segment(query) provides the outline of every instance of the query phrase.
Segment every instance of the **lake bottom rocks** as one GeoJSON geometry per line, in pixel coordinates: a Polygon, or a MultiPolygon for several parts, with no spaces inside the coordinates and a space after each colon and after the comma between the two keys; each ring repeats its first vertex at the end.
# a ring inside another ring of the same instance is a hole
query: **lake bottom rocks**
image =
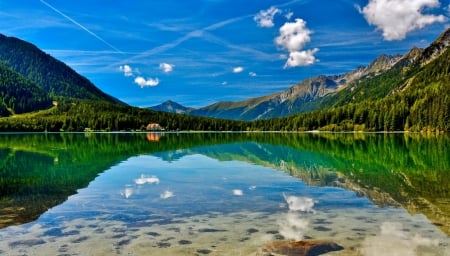
{"type": "Polygon", "coordinates": [[[296,256],[315,256],[323,254],[334,251],[339,251],[345,248],[333,242],[323,241],[276,241],[268,243],[261,248],[260,252],[258,252],[257,256],[271,256],[275,254],[277,255],[296,256]]]}

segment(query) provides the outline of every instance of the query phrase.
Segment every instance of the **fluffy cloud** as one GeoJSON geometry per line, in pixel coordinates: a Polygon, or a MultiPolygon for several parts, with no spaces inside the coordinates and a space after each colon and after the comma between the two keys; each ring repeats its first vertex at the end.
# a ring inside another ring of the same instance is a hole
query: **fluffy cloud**
{"type": "Polygon", "coordinates": [[[233,73],[240,73],[244,71],[244,68],[240,66],[238,67],[233,68],[233,73]]]}
{"type": "Polygon", "coordinates": [[[172,72],[174,67],[174,65],[172,64],[164,63],[160,63],[160,66],[159,67],[163,72],[168,73],[172,72]]]}
{"type": "Polygon", "coordinates": [[[159,84],[159,80],[158,78],[154,79],[150,78],[146,79],[140,76],[139,76],[135,78],[134,82],[140,86],[141,88],[148,87],[153,87],[158,85],[159,84]]]}
{"type": "Polygon", "coordinates": [[[318,50],[317,48],[310,50],[303,50],[306,44],[311,41],[310,36],[311,32],[306,26],[306,22],[302,19],[296,19],[295,22],[287,22],[279,29],[280,35],[275,39],[275,43],[281,47],[289,51],[289,56],[284,68],[290,67],[305,66],[313,64],[317,61],[314,55],[318,50]]]}
{"type": "Polygon", "coordinates": [[[274,25],[273,20],[276,14],[281,14],[282,12],[281,10],[273,6],[266,10],[262,10],[256,15],[254,17],[255,22],[261,27],[273,27],[274,25]]]}
{"type": "Polygon", "coordinates": [[[383,36],[385,40],[391,41],[404,39],[408,33],[414,30],[419,29],[431,24],[438,22],[443,22],[447,19],[442,15],[429,15],[421,13],[425,9],[437,8],[440,5],[439,0],[370,0],[367,6],[360,10],[369,24],[374,25],[379,29],[383,31],[383,36]]]}
{"type": "Polygon", "coordinates": [[[285,67],[289,67],[306,66],[314,64],[317,61],[314,55],[318,50],[319,49],[315,48],[312,50],[300,51],[296,51],[290,52],[289,58],[288,59],[285,65],[285,67]]]}
{"type": "Polygon", "coordinates": [[[256,77],[258,75],[254,72],[249,72],[249,76],[254,77],[256,77]]]}
{"type": "MultiPolygon", "coordinates": [[[[137,70],[133,70],[134,69],[130,66],[128,65],[124,65],[119,67],[119,70],[123,72],[126,77],[134,77],[134,83],[138,84],[141,88],[157,86],[159,83],[159,79],[157,78],[153,79],[151,78],[145,79],[145,78],[141,76],[136,76],[135,78],[135,74],[134,71],[138,72],[139,73],[137,70]]],[[[171,65],[166,63],[162,63],[161,62],[160,67],[164,72],[171,72],[173,69],[173,65],[171,65]]]]}
{"type": "Polygon", "coordinates": [[[294,51],[298,51],[300,49],[304,47],[304,45],[310,41],[310,37],[311,31],[306,28],[306,22],[301,19],[296,19],[295,22],[286,22],[280,29],[280,34],[275,40],[276,43],[282,47],[290,51],[290,52],[294,51]]]}
{"type": "Polygon", "coordinates": [[[122,65],[124,66],[120,66],[119,69],[119,70],[123,72],[126,77],[133,76],[133,71],[131,67],[132,66],[126,65],[122,65]]]}

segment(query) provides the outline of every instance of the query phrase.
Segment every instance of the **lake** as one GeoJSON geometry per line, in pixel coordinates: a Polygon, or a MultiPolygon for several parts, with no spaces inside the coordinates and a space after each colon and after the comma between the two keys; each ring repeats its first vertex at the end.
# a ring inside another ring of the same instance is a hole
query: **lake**
{"type": "Polygon", "coordinates": [[[329,252],[328,255],[450,255],[450,138],[446,136],[427,136],[419,134],[243,133],[76,133],[59,134],[43,133],[39,134],[0,134],[0,255],[276,255],[318,255],[329,252]]]}

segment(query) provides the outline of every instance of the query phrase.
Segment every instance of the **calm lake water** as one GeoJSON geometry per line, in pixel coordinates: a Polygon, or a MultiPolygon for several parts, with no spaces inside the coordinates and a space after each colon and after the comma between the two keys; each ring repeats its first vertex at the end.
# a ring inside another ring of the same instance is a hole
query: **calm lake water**
{"type": "MultiPolygon", "coordinates": [[[[328,242],[336,245],[330,255],[450,255],[450,140],[448,136],[428,137],[417,134],[325,134],[239,133],[123,134],[0,134],[0,255],[269,255],[277,243],[293,241],[328,242]]],[[[315,255],[325,251],[315,251],[315,255]]]]}

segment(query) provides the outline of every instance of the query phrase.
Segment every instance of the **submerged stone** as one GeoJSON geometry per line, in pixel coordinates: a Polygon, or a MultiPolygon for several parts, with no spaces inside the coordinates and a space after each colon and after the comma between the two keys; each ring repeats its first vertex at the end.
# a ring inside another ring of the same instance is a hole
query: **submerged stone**
{"type": "Polygon", "coordinates": [[[344,248],[336,243],[324,241],[277,241],[266,244],[262,247],[261,253],[257,254],[259,256],[268,256],[274,254],[279,254],[289,256],[315,256],[327,253],[329,252],[343,250],[344,248]]]}
{"type": "Polygon", "coordinates": [[[204,228],[197,230],[202,233],[209,233],[222,232],[226,232],[227,230],[216,229],[212,228],[204,228]]]}
{"type": "Polygon", "coordinates": [[[247,228],[247,233],[250,234],[256,233],[260,231],[259,230],[254,228],[249,228],[248,230],[247,228]]]}
{"type": "Polygon", "coordinates": [[[210,254],[212,251],[208,249],[200,249],[196,251],[198,252],[196,253],[205,254],[210,254]]]}
{"type": "Polygon", "coordinates": [[[183,245],[193,244],[192,243],[192,241],[186,240],[182,240],[178,241],[178,244],[183,245]]]}
{"type": "Polygon", "coordinates": [[[314,231],[315,230],[323,232],[330,231],[333,229],[327,227],[321,226],[316,226],[318,227],[314,227],[314,231]]]}
{"type": "Polygon", "coordinates": [[[20,246],[27,247],[31,247],[37,245],[45,244],[46,242],[44,240],[40,239],[31,239],[27,240],[22,240],[9,243],[9,245],[12,249],[13,248],[20,246]]]}

